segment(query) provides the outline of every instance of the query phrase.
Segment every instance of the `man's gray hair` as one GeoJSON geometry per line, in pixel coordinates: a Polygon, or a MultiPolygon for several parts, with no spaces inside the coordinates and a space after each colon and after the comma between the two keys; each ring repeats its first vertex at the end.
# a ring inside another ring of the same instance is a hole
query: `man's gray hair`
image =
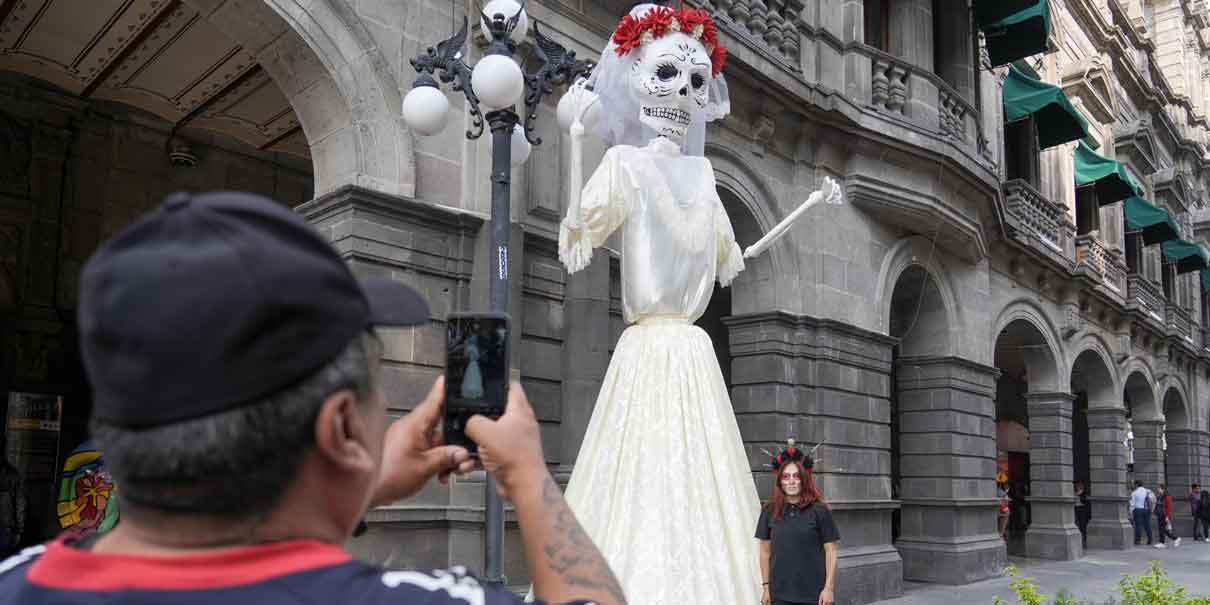
{"type": "MultiPolygon", "coordinates": [[[[336,358],[308,377],[260,401],[220,413],[164,426],[139,429],[109,425],[95,419],[90,426],[107,468],[115,478],[120,501],[137,509],[168,513],[199,514],[231,518],[265,514],[277,506],[283,493],[296,477],[305,452],[314,444],[315,420],[325,400],[335,392],[351,389],[359,401],[366,401],[375,387],[375,366],[369,357],[380,350],[370,333],[364,333],[353,340],[336,358]]],[[[168,406],[173,402],[156,402],[168,406]]]]}

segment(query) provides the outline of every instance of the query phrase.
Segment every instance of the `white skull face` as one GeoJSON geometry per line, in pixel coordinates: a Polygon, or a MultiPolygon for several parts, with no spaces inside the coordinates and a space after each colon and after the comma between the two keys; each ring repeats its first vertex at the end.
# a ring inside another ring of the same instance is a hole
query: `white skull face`
{"type": "Polygon", "coordinates": [[[712,66],[709,54],[701,42],[685,34],[676,32],[643,44],[632,67],[630,83],[641,107],[641,122],[659,134],[679,141],[686,133],[693,117],[705,108],[708,98],[707,88],[712,76],[712,66]]]}

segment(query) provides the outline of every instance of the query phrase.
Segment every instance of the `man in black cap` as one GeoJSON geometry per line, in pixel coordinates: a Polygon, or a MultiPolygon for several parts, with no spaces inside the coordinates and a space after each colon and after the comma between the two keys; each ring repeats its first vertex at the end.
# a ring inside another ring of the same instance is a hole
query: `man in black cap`
{"type": "MultiPolygon", "coordinates": [[[[512,594],[481,584],[460,568],[434,572],[388,571],[352,560],[341,547],[368,508],[412,496],[431,478],[468,471],[475,465],[464,448],[441,445],[437,435],[444,386],[441,378],[410,414],[390,424],[378,377],[381,348],[373,327],[417,325],[429,321],[427,305],[415,291],[390,280],[357,280],[327,242],[302,218],[269,200],[246,194],[216,193],[193,196],[179,194],[102,246],[84,268],[80,291],[79,327],[82,355],[94,394],[92,431],[118,484],[124,519],[111,533],[76,542],[63,540],[27,549],[0,565],[0,605],[148,603],[251,605],[269,603],[456,603],[494,605],[518,602],[512,594]]],[[[551,602],[625,603],[617,581],[568,508],[545,466],[535,417],[519,385],[511,385],[506,413],[497,421],[475,416],[465,430],[480,446],[482,464],[496,475],[500,492],[514,503],[537,596],[551,602]]]]}

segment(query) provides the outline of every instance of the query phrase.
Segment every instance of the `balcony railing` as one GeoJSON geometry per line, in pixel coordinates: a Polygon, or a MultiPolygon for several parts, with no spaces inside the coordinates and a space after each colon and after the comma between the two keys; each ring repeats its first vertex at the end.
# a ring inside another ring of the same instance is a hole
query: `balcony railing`
{"type": "Polygon", "coordinates": [[[1128,276],[1128,300],[1138,302],[1149,313],[1158,320],[1162,320],[1165,309],[1165,305],[1162,293],[1158,285],[1146,279],[1142,274],[1133,273],[1128,276]]]}
{"type": "Polygon", "coordinates": [[[871,91],[872,102],[875,107],[894,113],[902,115],[906,115],[907,87],[909,68],[906,64],[884,57],[873,59],[871,91]]]}
{"type": "Polygon", "coordinates": [[[1076,237],[1076,268],[1083,266],[1088,267],[1103,278],[1106,288],[1121,295],[1126,287],[1125,271],[1117,265],[1114,257],[1102,242],[1095,236],[1091,234],[1085,234],[1076,237]]]}
{"type": "Polygon", "coordinates": [[[945,89],[940,89],[940,130],[942,135],[964,143],[969,142],[967,123],[967,117],[974,115],[975,111],[973,107],[959,95],[945,89]]]}
{"type": "Polygon", "coordinates": [[[1006,217],[1013,226],[1028,237],[1034,238],[1044,246],[1060,256],[1066,256],[1069,237],[1065,209],[1045,197],[1024,180],[1016,179],[1005,183],[1004,188],[1006,217]]]}
{"type": "Polygon", "coordinates": [[[1169,303],[1167,306],[1167,324],[1170,334],[1186,339],[1192,340],[1192,334],[1191,330],[1192,324],[1191,320],[1187,311],[1174,304],[1169,303]]]}
{"type": "MultiPolygon", "coordinates": [[[[964,146],[974,155],[977,150],[973,148],[979,130],[977,109],[937,74],[913,65],[906,61],[866,45],[854,45],[850,50],[870,62],[869,102],[874,108],[935,132],[964,146]]],[[[850,89],[853,93],[861,94],[861,88],[850,89]]]]}
{"type": "Polygon", "coordinates": [[[800,65],[801,36],[799,26],[805,5],[803,0],[700,0],[693,3],[719,14],[725,14],[732,20],[734,33],[745,34],[762,46],[772,54],[789,64],[796,67],[800,65]]]}

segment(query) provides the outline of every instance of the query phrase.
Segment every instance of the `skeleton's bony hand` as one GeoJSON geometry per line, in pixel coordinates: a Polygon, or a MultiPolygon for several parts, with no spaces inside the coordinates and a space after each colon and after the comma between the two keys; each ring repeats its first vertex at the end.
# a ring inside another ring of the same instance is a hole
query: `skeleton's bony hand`
{"type": "Polygon", "coordinates": [[[830,177],[825,177],[822,190],[825,195],[825,203],[835,205],[839,205],[844,203],[843,189],[835,180],[830,177]]]}
{"type": "Polygon", "coordinates": [[[599,119],[599,96],[587,87],[587,81],[583,78],[578,78],[559,102],[556,113],[559,124],[566,131],[571,130],[576,122],[582,125],[571,133],[576,136],[582,136],[586,129],[594,128],[599,119]]]}

